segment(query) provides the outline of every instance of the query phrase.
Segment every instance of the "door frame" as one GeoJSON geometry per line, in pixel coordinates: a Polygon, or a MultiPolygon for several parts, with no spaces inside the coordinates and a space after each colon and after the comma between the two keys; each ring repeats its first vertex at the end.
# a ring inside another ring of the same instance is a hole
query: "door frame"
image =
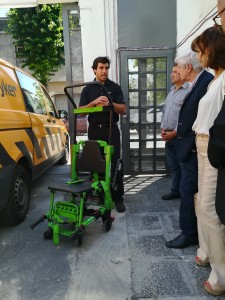
{"type": "MultiPolygon", "coordinates": [[[[175,51],[174,47],[169,49],[143,49],[137,50],[129,49],[124,49],[119,50],[118,56],[120,68],[120,84],[123,91],[124,96],[127,106],[127,114],[121,118],[122,143],[122,152],[123,162],[124,174],[131,174],[140,173],[140,172],[131,172],[129,168],[129,162],[130,158],[129,151],[130,147],[129,146],[129,134],[130,136],[129,127],[129,104],[128,85],[129,81],[128,72],[128,67],[127,60],[129,59],[142,58],[146,58],[167,57],[167,95],[171,86],[170,77],[171,72],[174,62],[174,57],[175,51]]],[[[146,172],[141,172],[142,173],[146,172]]]]}

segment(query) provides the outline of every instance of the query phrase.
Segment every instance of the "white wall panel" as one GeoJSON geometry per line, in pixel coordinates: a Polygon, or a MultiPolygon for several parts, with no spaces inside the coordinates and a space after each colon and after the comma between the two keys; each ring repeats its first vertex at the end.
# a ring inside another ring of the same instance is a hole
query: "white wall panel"
{"type": "Polygon", "coordinates": [[[216,14],[217,11],[216,6],[216,0],[177,0],[177,44],[184,42],[178,49],[178,51],[182,50],[182,49],[190,47],[191,43],[193,39],[207,28],[214,25],[211,17],[208,21],[204,22],[204,20],[211,16],[216,14]],[[198,25],[201,27],[197,30],[198,25]],[[205,23],[202,26],[201,23],[205,23]],[[184,40],[187,38],[186,42],[184,40]],[[198,30],[195,32],[193,31],[198,30]]]}
{"type": "Polygon", "coordinates": [[[80,0],[79,2],[80,12],[80,16],[82,40],[83,59],[84,75],[84,81],[89,81],[93,80],[94,76],[91,67],[94,59],[98,56],[104,56],[106,53],[105,30],[104,21],[104,6],[102,0],[80,0]]]}

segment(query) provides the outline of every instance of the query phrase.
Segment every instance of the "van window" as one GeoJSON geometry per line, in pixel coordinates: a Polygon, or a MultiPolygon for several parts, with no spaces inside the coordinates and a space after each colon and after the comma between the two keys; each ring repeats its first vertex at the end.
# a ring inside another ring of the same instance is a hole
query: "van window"
{"type": "Polygon", "coordinates": [[[43,92],[41,86],[37,81],[21,72],[17,70],[16,71],[17,75],[20,83],[24,98],[26,106],[28,112],[32,112],[34,113],[47,115],[46,107],[45,105],[43,92]]]}
{"type": "Polygon", "coordinates": [[[44,97],[45,95],[45,100],[47,108],[47,110],[49,114],[50,115],[54,117],[57,117],[57,115],[53,104],[51,99],[45,90],[43,88],[44,97]]]}

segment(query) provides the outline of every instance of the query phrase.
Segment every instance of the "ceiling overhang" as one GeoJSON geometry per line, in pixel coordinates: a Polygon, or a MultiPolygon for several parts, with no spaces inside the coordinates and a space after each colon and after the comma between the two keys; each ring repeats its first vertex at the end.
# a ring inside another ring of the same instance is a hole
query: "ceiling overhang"
{"type": "Polygon", "coordinates": [[[70,3],[74,3],[79,1],[73,0],[1,0],[0,3],[0,8],[18,8],[33,7],[37,6],[40,4],[48,4],[65,3],[63,4],[70,3]]]}

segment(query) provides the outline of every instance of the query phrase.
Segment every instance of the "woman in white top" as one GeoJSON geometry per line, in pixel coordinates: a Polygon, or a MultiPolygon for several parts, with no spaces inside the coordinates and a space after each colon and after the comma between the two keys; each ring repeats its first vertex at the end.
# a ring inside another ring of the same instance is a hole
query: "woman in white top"
{"type": "Polygon", "coordinates": [[[212,167],[208,159],[207,151],[209,136],[209,130],[218,114],[222,106],[225,88],[225,35],[220,27],[212,27],[207,29],[192,42],[192,50],[197,52],[197,56],[202,66],[213,69],[215,74],[213,81],[209,85],[208,90],[204,97],[200,100],[197,117],[192,128],[196,133],[196,141],[198,156],[198,192],[196,200],[196,212],[198,224],[199,247],[197,251],[197,255],[195,259],[196,265],[203,266],[211,265],[211,272],[208,280],[204,282],[204,287],[206,291],[213,295],[220,295],[225,293],[225,227],[220,221],[215,209],[215,199],[218,170],[212,167]]]}

